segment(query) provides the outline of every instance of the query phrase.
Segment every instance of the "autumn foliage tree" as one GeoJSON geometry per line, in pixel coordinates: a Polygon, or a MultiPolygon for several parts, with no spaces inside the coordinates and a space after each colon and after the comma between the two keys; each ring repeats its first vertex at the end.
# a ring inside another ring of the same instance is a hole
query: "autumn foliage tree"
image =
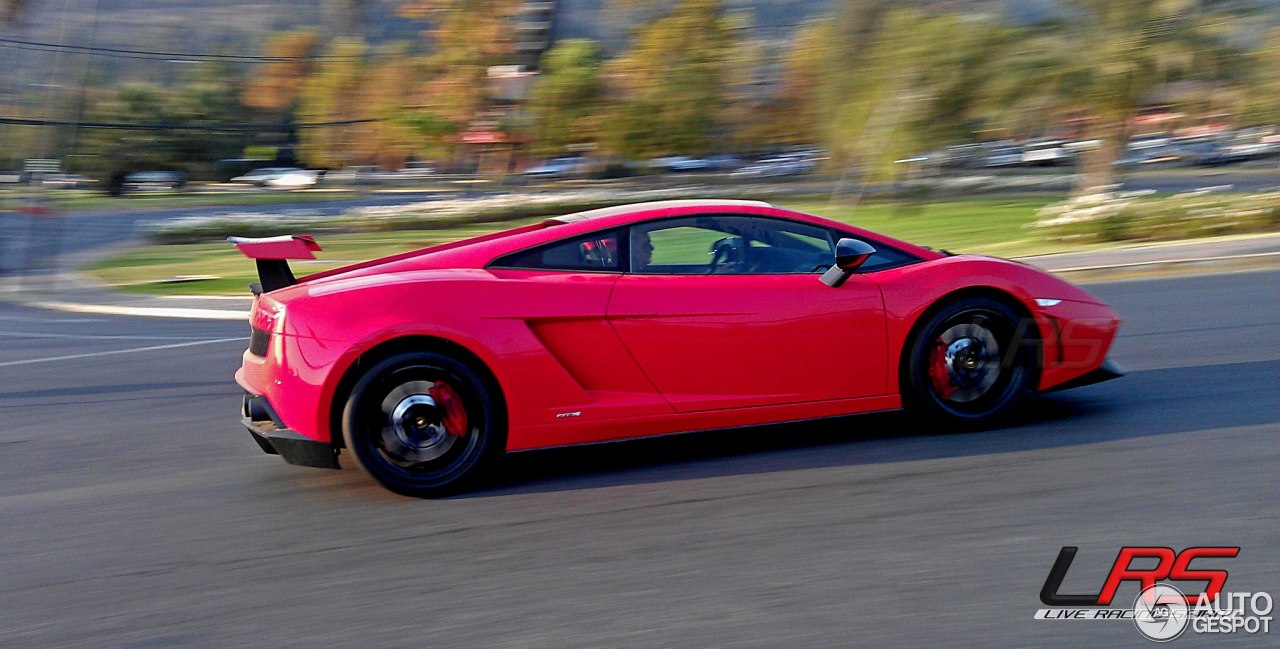
{"type": "MultiPolygon", "coordinates": [[[[368,48],[360,39],[335,39],[324,51],[325,58],[319,60],[299,91],[297,114],[299,123],[330,123],[364,119],[363,107],[358,99],[365,75],[364,57],[368,48]]],[[[300,134],[300,153],[308,165],[319,167],[340,167],[352,162],[352,145],[354,141],[352,128],[346,124],[303,129],[300,134]]]]}
{"type": "Polygon", "coordinates": [[[321,45],[319,33],[309,30],[295,30],[274,35],[265,43],[264,56],[280,59],[263,63],[254,70],[243,91],[243,103],[249,107],[270,110],[292,109],[312,70],[314,61],[311,57],[317,53],[321,45]]]}
{"type": "Polygon", "coordinates": [[[534,144],[538,152],[547,155],[554,155],[573,145],[594,143],[599,122],[603,87],[599,75],[601,62],[598,47],[590,40],[570,39],[561,42],[544,54],[541,63],[541,74],[533,87],[528,109],[531,117],[534,144]]]}
{"type": "Polygon", "coordinates": [[[725,14],[723,0],[681,0],[665,15],[639,29],[627,51],[605,65],[604,72],[611,104],[602,121],[601,142],[609,152],[631,158],[657,154],[676,153],[701,154],[715,151],[728,134],[724,131],[724,109],[735,35],[733,21],[725,14]]]}
{"type": "Polygon", "coordinates": [[[421,137],[443,143],[450,135],[464,130],[481,116],[487,108],[488,74],[490,66],[508,64],[514,49],[512,21],[520,6],[520,0],[406,0],[398,7],[401,15],[426,21],[432,25],[425,35],[430,39],[430,53],[423,62],[423,81],[417,84],[408,100],[407,114],[402,122],[416,129],[421,137]]]}
{"type": "Polygon", "coordinates": [[[390,54],[370,62],[366,67],[358,94],[361,104],[361,114],[372,121],[350,127],[354,136],[352,143],[353,152],[359,160],[390,169],[397,169],[411,156],[431,155],[438,152],[415,129],[413,123],[405,120],[406,108],[412,89],[419,79],[418,66],[412,57],[400,54],[390,54]]]}
{"type": "Polygon", "coordinates": [[[830,45],[835,35],[834,22],[828,17],[810,23],[797,30],[792,48],[782,56],[782,70],[778,93],[765,109],[767,113],[761,121],[765,124],[771,140],[777,143],[805,144],[820,141],[822,134],[820,130],[820,99],[826,78],[831,74],[830,45]]]}

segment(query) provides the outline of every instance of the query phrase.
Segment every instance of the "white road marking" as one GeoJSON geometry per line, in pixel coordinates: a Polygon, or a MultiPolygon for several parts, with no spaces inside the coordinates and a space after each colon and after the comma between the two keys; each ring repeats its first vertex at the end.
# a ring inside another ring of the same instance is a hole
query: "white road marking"
{"type": "Polygon", "coordinates": [[[145,347],[68,355],[31,359],[4,362],[0,362],[0,367],[7,367],[87,358],[114,355],[146,352],[228,342],[235,341],[245,343],[247,338],[241,337],[204,340],[145,347]]]}
{"type": "Polygon", "coordinates": [[[46,333],[0,330],[0,338],[31,338],[56,339],[116,340],[202,340],[200,336],[128,335],[101,335],[54,333],[46,333]]]}
{"type": "Polygon", "coordinates": [[[211,300],[238,301],[248,303],[252,301],[252,296],[248,295],[237,295],[233,296],[229,295],[159,295],[153,296],[159,299],[176,300],[211,300]]]}
{"type": "Polygon", "coordinates": [[[32,301],[23,306],[77,313],[172,318],[225,320],[247,320],[249,315],[248,311],[238,311],[211,309],[136,307],[80,304],[46,301],[32,301]]]}

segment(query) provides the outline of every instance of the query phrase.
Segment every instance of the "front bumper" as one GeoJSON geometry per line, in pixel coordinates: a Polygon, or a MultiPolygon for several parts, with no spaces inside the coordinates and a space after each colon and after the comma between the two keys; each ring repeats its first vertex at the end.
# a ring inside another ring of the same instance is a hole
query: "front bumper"
{"type": "Polygon", "coordinates": [[[242,403],[241,422],[265,453],[279,455],[287,462],[295,465],[333,469],[340,469],[337,457],[337,451],[332,444],[312,439],[287,428],[264,396],[245,393],[242,403]]]}

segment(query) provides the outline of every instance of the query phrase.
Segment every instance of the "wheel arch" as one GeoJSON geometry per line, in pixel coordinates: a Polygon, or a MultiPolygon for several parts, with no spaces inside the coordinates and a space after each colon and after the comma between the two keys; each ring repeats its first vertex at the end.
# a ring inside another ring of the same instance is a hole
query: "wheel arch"
{"type": "Polygon", "coordinates": [[[342,430],[343,410],[351,391],[366,369],[385,359],[403,352],[430,351],[456,355],[473,368],[493,391],[502,419],[506,419],[506,402],[502,387],[494,372],[480,355],[458,342],[438,336],[426,334],[406,334],[387,339],[361,352],[344,367],[328,401],[326,417],[332,444],[341,449],[344,445],[342,430]]]}
{"type": "MultiPolygon", "coordinates": [[[[1010,308],[1021,317],[1035,323],[1034,315],[1024,303],[1011,293],[1000,288],[985,285],[961,288],[939,296],[917,315],[908,332],[899,351],[896,376],[898,392],[905,397],[905,391],[908,384],[909,360],[914,343],[925,323],[935,314],[945,308],[961,300],[973,298],[984,298],[993,300],[1010,308]]],[[[1034,375],[1033,385],[1037,385],[1044,368],[1044,346],[1039,325],[1028,328],[1030,334],[1029,338],[1034,348],[1034,375]]]]}

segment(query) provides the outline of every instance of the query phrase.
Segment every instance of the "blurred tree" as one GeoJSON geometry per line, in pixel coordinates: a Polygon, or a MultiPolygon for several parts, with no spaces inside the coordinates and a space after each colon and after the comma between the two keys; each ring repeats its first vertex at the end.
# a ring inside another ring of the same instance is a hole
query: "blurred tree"
{"type": "Polygon", "coordinates": [[[604,66],[611,103],[601,123],[601,142],[609,152],[629,158],[668,153],[703,154],[717,149],[725,138],[724,119],[726,88],[735,35],[733,23],[725,14],[722,0],[681,0],[666,15],[639,29],[628,51],[604,66]]]}
{"type": "Polygon", "coordinates": [[[246,110],[238,100],[242,76],[234,64],[223,62],[204,62],[194,67],[185,82],[171,88],[140,82],[126,83],[111,89],[95,88],[90,91],[85,118],[90,121],[137,123],[148,127],[140,130],[84,129],[78,150],[83,156],[77,168],[104,179],[115,171],[135,169],[180,169],[199,177],[212,177],[216,160],[238,156],[245,143],[247,135],[220,130],[227,125],[245,123],[246,110]],[[210,127],[208,131],[193,127],[210,127]],[[183,127],[180,131],[169,126],[183,127]]]}
{"type": "MultiPolygon", "coordinates": [[[[787,98],[796,103],[799,112],[817,116],[817,133],[840,168],[857,170],[867,179],[887,179],[902,169],[896,162],[949,143],[968,139],[981,118],[981,94],[986,82],[999,72],[990,64],[1002,45],[1013,39],[1013,30],[986,18],[908,8],[888,8],[873,3],[864,7],[862,16],[838,18],[811,27],[792,53],[787,98]],[[850,40],[862,43],[856,50],[837,45],[827,47],[823,57],[822,42],[838,43],[850,40]],[[854,57],[855,63],[841,66],[833,57],[854,57]]],[[[788,129],[805,136],[804,123],[796,120],[788,129]]]]}
{"type": "Polygon", "coordinates": [[[1212,82],[1241,61],[1239,54],[1224,44],[1225,15],[1206,10],[1203,3],[1196,0],[1072,0],[1066,20],[1049,31],[1041,30],[1007,50],[999,59],[1006,65],[991,89],[1005,107],[1078,114],[1088,117],[1088,137],[1099,144],[1085,153],[1076,193],[1091,193],[1114,184],[1115,162],[1126,144],[1133,118],[1155,92],[1171,81],[1197,79],[1212,82]]]}
{"type": "Polygon", "coordinates": [[[1265,40],[1249,57],[1251,62],[1249,82],[1243,86],[1242,98],[1240,111],[1245,123],[1253,125],[1280,125],[1280,27],[1273,27],[1268,33],[1265,40]]]}
{"type": "Polygon", "coordinates": [[[528,108],[531,117],[535,151],[543,155],[556,155],[572,145],[594,142],[598,123],[597,117],[602,95],[602,84],[599,77],[600,65],[599,51],[594,41],[579,39],[561,40],[541,58],[542,72],[533,87],[528,108]]]}
{"type": "Polygon", "coordinates": [[[264,56],[290,60],[270,61],[258,65],[244,87],[243,96],[244,105],[254,108],[269,110],[284,110],[293,108],[313,66],[313,60],[305,57],[314,56],[320,45],[318,32],[309,30],[295,30],[272,35],[264,45],[264,56]]]}
{"type": "MultiPolygon", "coordinates": [[[[363,59],[367,48],[361,39],[338,38],[324,50],[328,57],[317,62],[312,73],[305,81],[299,95],[297,112],[298,122],[338,122],[368,117],[358,96],[366,74],[366,66],[363,59]]],[[[303,160],[310,166],[327,168],[344,166],[350,161],[353,127],[340,125],[305,129],[299,135],[299,151],[303,160]]]]}
{"type": "MultiPolygon", "coordinates": [[[[243,87],[244,75],[239,66],[228,62],[212,61],[194,66],[188,80],[178,86],[164,91],[166,122],[190,126],[220,127],[230,124],[246,124],[247,111],[241,102],[239,89],[243,87]]],[[[215,162],[222,159],[240,157],[249,134],[196,130],[161,134],[165,145],[162,149],[169,152],[169,164],[175,164],[197,176],[209,177],[215,162]]]]}
{"type": "MultiPolygon", "coordinates": [[[[410,97],[407,114],[402,116],[403,122],[412,126],[419,136],[427,140],[423,145],[443,148],[448,145],[452,135],[478,123],[488,110],[489,67],[508,63],[514,50],[512,18],[519,9],[520,0],[404,0],[398,9],[401,15],[428,21],[433,27],[426,33],[431,40],[431,53],[425,60],[425,82],[417,84],[410,97]]],[[[488,127],[499,128],[496,119],[488,127]]]]}
{"type": "Polygon", "coordinates": [[[727,137],[716,143],[713,153],[721,153],[759,150],[767,143],[776,139],[773,133],[764,129],[772,95],[766,80],[770,63],[768,59],[770,46],[769,39],[753,35],[753,13],[745,10],[735,10],[727,13],[722,22],[729,31],[725,63],[721,78],[721,100],[723,107],[719,117],[722,129],[727,137]]]}
{"type": "Polygon", "coordinates": [[[830,65],[832,44],[835,40],[835,22],[830,16],[801,27],[794,36],[794,44],[781,60],[782,68],[779,91],[774,101],[770,102],[760,123],[764,131],[760,140],[770,144],[813,144],[822,140],[820,98],[832,69],[830,65]]]}
{"type": "Polygon", "coordinates": [[[398,169],[411,156],[439,154],[428,144],[422,142],[416,122],[406,119],[405,107],[412,87],[419,79],[417,67],[408,56],[387,54],[379,58],[379,63],[368,67],[358,94],[361,115],[378,121],[352,127],[353,154],[362,162],[370,162],[388,169],[398,169]]]}

